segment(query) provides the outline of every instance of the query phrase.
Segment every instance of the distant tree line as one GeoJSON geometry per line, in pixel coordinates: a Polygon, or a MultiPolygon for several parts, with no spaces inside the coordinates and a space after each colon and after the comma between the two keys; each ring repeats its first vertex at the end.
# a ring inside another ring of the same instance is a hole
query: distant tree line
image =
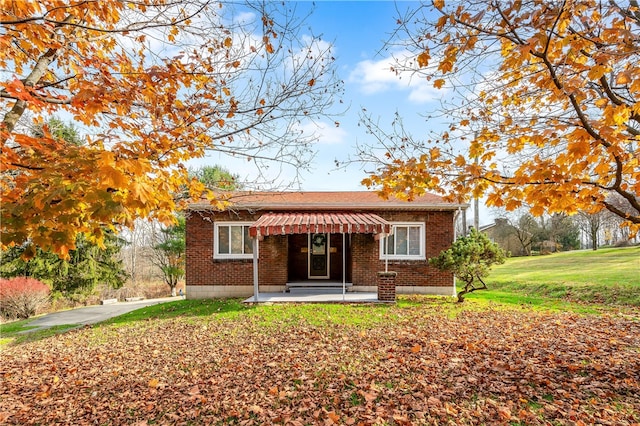
{"type": "Polygon", "coordinates": [[[607,211],[603,210],[597,213],[591,213],[581,212],[575,215],[570,215],[560,213],[535,217],[525,208],[510,212],[500,210],[494,211],[495,223],[479,228],[513,256],[525,256],[537,253],[546,253],[558,251],[566,251],[585,248],[596,250],[603,246],[623,245],[632,244],[634,240],[630,238],[628,229],[620,226],[621,219],[607,211]]]}

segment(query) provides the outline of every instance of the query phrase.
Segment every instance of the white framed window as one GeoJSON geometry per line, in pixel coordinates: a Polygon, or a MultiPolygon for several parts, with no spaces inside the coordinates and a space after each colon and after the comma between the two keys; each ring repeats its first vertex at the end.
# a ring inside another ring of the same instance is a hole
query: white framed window
{"type": "Polygon", "coordinates": [[[409,222],[407,223],[392,223],[392,234],[386,237],[380,239],[380,259],[399,260],[425,260],[425,224],[422,222],[409,222]]]}
{"type": "Polygon", "coordinates": [[[221,259],[248,259],[253,257],[253,251],[252,240],[249,235],[249,228],[252,222],[216,222],[214,226],[214,258],[221,259]]]}

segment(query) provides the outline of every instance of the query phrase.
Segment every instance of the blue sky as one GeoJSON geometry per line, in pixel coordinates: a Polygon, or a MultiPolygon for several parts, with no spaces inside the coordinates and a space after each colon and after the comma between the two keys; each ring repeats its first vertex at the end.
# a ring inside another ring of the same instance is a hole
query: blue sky
{"type": "MultiPolygon", "coordinates": [[[[334,44],[338,70],[345,83],[344,103],[350,107],[344,116],[338,117],[340,131],[321,139],[318,149],[316,172],[325,177],[319,181],[308,177],[303,183],[303,188],[313,190],[364,189],[359,182],[367,175],[355,164],[344,170],[334,171],[334,160],[344,160],[355,152],[355,142],[366,143],[372,138],[358,124],[360,110],[364,108],[384,125],[390,125],[396,110],[418,131],[420,124],[427,126],[418,114],[424,110],[426,98],[421,103],[414,100],[415,89],[411,89],[406,78],[401,80],[391,72],[389,54],[384,48],[385,42],[396,27],[398,13],[396,8],[404,9],[416,4],[412,2],[368,1],[322,1],[316,3],[316,9],[311,18],[311,25],[325,40],[334,44]]],[[[430,90],[429,85],[425,82],[424,87],[430,90]]]]}
{"type": "MultiPolygon", "coordinates": [[[[344,104],[336,106],[336,112],[348,105],[348,110],[343,115],[335,118],[341,124],[337,128],[332,121],[319,123],[318,133],[317,154],[308,172],[302,172],[300,189],[312,191],[331,191],[366,190],[359,182],[368,175],[359,164],[353,164],[345,169],[336,170],[335,161],[344,161],[355,154],[355,145],[374,142],[362,126],[358,126],[360,112],[363,108],[385,128],[390,129],[394,114],[398,112],[403,119],[406,128],[414,135],[425,135],[430,131],[438,128],[442,123],[427,120],[421,116],[438,106],[440,98],[446,95],[446,91],[434,89],[431,83],[424,80],[412,79],[405,75],[399,78],[390,71],[391,54],[385,47],[385,43],[396,28],[398,16],[417,6],[418,2],[404,1],[301,1],[296,3],[296,7],[301,16],[313,10],[307,22],[314,35],[333,46],[333,53],[340,78],[345,81],[344,104]]],[[[251,172],[251,164],[243,160],[218,159],[213,162],[221,163],[245,179],[251,172]]],[[[486,208],[481,208],[481,224],[492,222],[486,208]]],[[[473,217],[470,209],[467,217],[473,217]]],[[[289,177],[285,173],[284,182],[289,177]]]]}
{"type": "MultiPolygon", "coordinates": [[[[335,160],[344,161],[355,153],[355,143],[365,143],[371,139],[358,124],[360,110],[364,108],[384,125],[390,125],[395,112],[399,111],[407,123],[411,123],[417,133],[428,124],[418,115],[424,112],[430,100],[441,95],[426,82],[410,82],[406,76],[400,79],[390,72],[390,54],[383,49],[388,36],[395,28],[399,10],[404,10],[417,4],[413,2],[369,1],[329,1],[307,2],[296,2],[297,12],[302,16],[313,10],[307,22],[314,35],[333,45],[333,53],[340,78],[345,81],[343,103],[335,106],[335,111],[341,111],[348,107],[347,111],[333,120],[320,122],[315,130],[319,136],[316,157],[311,165],[311,173],[302,172],[301,189],[322,191],[341,190],[361,190],[366,189],[359,182],[368,175],[357,165],[352,165],[344,170],[335,170],[335,160]],[[341,124],[337,128],[333,121],[337,121],[341,124]]],[[[233,173],[250,173],[249,164],[221,159],[233,173]]]]}

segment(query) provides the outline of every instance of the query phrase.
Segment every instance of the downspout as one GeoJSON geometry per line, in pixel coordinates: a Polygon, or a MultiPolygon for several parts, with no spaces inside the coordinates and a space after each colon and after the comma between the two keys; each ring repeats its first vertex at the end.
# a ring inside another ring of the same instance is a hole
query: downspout
{"type": "MultiPolygon", "coordinates": [[[[457,211],[454,213],[453,222],[453,242],[455,242],[457,238],[457,222],[458,218],[461,213],[461,207],[459,206],[457,211]]],[[[452,295],[453,297],[457,297],[457,281],[454,273],[453,282],[453,290],[452,295]]],[[[466,235],[466,230],[464,230],[467,224],[463,224],[463,235],[466,235]]],[[[465,211],[466,213],[466,208],[465,211]]]]}
{"type": "Polygon", "coordinates": [[[386,249],[385,252],[385,273],[388,272],[388,255],[389,257],[388,250],[388,240],[385,236],[385,245],[386,249]]]}
{"type": "Polygon", "coordinates": [[[253,256],[253,275],[254,297],[254,301],[257,303],[259,300],[259,296],[258,273],[258,239],[257,235],[252,238],[253,256]]]}
{"type": "Polygon", "coordinates": [[[343,287],[343,302],[345,301],[346,297],[346,235],[343,231],[342,235],[343,237],[342,263],[343,269],[342,267],[343,287]]]}
{"type": "Polygon", "coordinates": [[[390,229],[390,232],[387,234],[383,234],[383,238],[382,236],[384,242],[383,246],[385,261],[385,273],[389,272],[388,271],[389,248],[388,244],[389,244],[388,236],[389,236],[393,233],[393,229],[390,229]]]}

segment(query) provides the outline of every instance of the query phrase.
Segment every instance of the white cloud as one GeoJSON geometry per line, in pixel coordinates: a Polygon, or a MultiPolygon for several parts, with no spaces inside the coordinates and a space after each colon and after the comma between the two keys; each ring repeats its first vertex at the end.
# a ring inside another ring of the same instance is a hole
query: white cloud
{"type": "Polygon", "coordinates": [[[389,58],[378,61],[365,60],[358,63],[355,68],[350,74],[348,81],[360,85],[360,89],[364,94],[371,95],[389,90],[400,82],[399,77],[394,74],[391,70],[391,62],[389,58]]]}
{"type": "Polygon", "coordinates": [[[410,92],[408,97],[410,101],[419,104],[424,104],[441,98],[446,91],[446,89],[438,89],[434,88],[432,82],[427,81],[423,78],[423,79],[418,80],[414,84],[410,84],[409,87],[410,92]]]}
{"type": "Polygon", "coordinates": [[[256,14],[252,12],[241,12],[239,13],[233,17],[233,22],[239,24],[245,24],[254,22],[256,19],[256,14]]]}
{"type": "Polygon", "coordinates": [[[300,127],[300,130],[306,135],[316,135],[317,139],[316,143],[321,144],[333,145],[334,144],[342,144],[348,138],[348,132],[339,127],[334,124],[323,122],[310,122],[300,127]]]}
{"type": "Polygon", "coordinates": [[[349,75],[348,81],[358,86],[360,91],[366,95],[372,95],[392,91],[408,92],[407,99],[413,103],[422,104],[439,99],[446,93],[446,89],[437,89],[433,87],[432,83],[416,75],[411,76],[408,71],[397,75],[393,70],[394,65],[398,62],[392,57],[387,57],[376,61],[368,60],[360,61],[349,75]]]}

